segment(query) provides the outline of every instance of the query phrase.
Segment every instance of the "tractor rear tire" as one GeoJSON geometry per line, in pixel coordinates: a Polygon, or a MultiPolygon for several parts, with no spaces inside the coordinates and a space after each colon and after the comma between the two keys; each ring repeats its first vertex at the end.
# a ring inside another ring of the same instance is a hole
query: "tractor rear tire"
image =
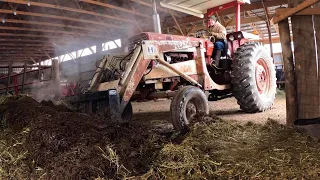
{"type": "Polygon", "coordinates": [[[232,68],[232,76],[233,93],[239,104],[241,109],[246,112],[250,113],[261,112],[267,110],[271,108],[274,102],[276,91],[276,76],[275,67],[273,63],[273,59],[262,45],[258,43],[248,43],[237,49],[233,63],[232,68]]]}
{"type": "Polygon", "coordinates": [[[183,131],[188,129],[188,125],[191,122],[195,115],[205,114],[209,114],[209,110],[207,98],[204,92],[200,89],[196,87],[192,86],[187,86],[180,88],[173,98],[171,104],[170,108],[172,119],[172,123],[175,129],[178,130],[183,131]]]}

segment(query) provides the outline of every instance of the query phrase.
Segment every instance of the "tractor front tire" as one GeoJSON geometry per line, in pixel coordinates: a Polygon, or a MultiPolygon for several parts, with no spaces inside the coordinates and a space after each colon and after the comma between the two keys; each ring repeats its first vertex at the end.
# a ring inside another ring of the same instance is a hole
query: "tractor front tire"
{"type": "Polygon", "coordinates": [[[192,86],[187,86],[180,88],[175,95],[172,100],[170,108],[172,119],[172,123],[175,129],[178,130],[183,131],[188,129],[188,125],[195,116],[196,115],[204,114],[208,114],[209,110],[207,98],[204,92],[200,89],[196,87],[192,86]]]}
{"type": "Polygon", "coordinates": [[[232,76],[233,93],[239,104],[241,109],[246,112],[250,113],[261,112],[267,110],[271,108],[274,102],[276,91],[276,76],[275,67],[273,63],[273,59],[262,45],[258,43],[248,43],[237,49],[233,63],[232,68],[232,76]]]}

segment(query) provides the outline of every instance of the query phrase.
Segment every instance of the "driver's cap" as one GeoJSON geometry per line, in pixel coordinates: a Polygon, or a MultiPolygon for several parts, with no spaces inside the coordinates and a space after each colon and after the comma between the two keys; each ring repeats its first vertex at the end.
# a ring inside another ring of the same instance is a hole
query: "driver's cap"
{"type": "Polygon", "coordinates": [[[214,19],[212,20],[217,21],[217,17],[214,15],[213,15],[208,18],[210,19],[214,19]]]}

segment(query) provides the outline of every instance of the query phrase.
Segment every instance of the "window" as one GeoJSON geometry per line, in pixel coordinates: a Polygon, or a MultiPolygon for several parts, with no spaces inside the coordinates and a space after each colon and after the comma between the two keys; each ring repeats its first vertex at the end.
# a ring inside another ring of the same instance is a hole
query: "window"
{"type": "Polygon", "coordinates": [[[92,47],[79,50],[78,53],[79,57],[82,57],[90,55],[96,53],[96,46],[92,46],[92,47]]]}
{"type": "Polygon", "coordinates": [[[121,40],[119,39],[116,40],[107,42],[102,44],[102,51],[105,51],[118,48],[119,47],[121,47],[121,40]]]}
{"type": "MultiPolygon", "coordinates": [[[[67,61],[82,57],[90,55],[97,53],[97,46],[93,46],[89,48],[80,49],[80,50],[69,53],[64,54],[53,58],[52,59],[59,59],[60,63],[61,62],[67,61]]],[[[121,47],[121,39],[116,39],[116,40],[103,43],[102,44],[102,51],[105,51],[118,48],[121,47]]],[[[52,65],[52,63],[51,59],[48,59],[40,63],[43,65],[52,65]]]]}

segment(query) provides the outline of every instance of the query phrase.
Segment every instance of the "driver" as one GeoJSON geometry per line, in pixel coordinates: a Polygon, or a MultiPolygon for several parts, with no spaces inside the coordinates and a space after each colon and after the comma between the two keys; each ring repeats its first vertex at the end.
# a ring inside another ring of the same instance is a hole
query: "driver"
{"type": "Polygon", "coordinates": [[[223,50],[225,47],[226,36],[227,32],[226,33],[226,28],[218,22],[216,17],[215,16],[211,16],[208,21],[208,30],[211,34],[211,35],[215,37],[215,41],[213,55],[212,57],[214,58],[216,66],[219,67],[219,63],[221,56],[221,54],[223,50]]]}

